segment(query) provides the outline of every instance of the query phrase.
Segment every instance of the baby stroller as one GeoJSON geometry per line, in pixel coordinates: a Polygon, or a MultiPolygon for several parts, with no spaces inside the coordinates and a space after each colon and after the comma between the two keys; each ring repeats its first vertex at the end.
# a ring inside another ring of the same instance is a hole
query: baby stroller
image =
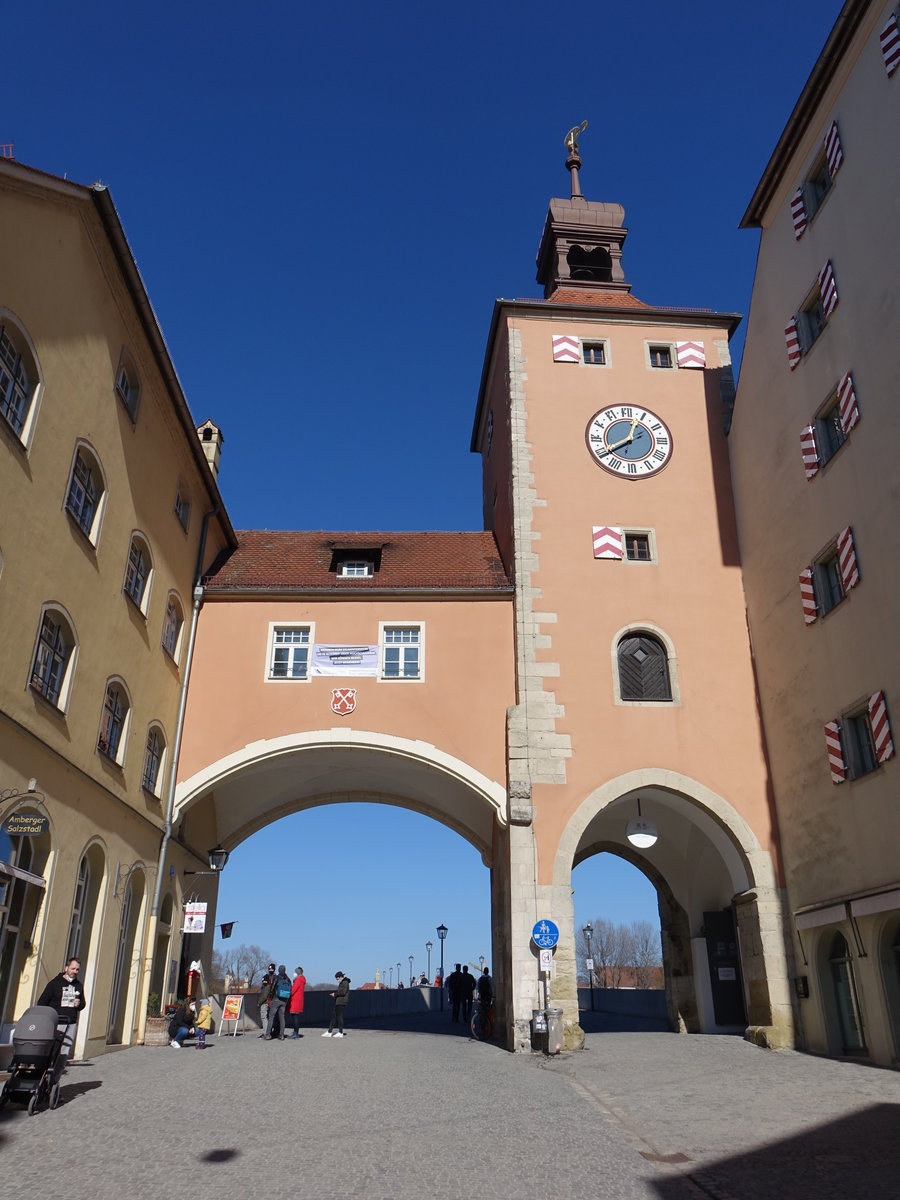
{"type": "Polygon", "coordinates": [[[47,1099],[50,1109],[55,1109],[59,1101],[59,1078],[65,1065],[65,1059],[60,1053],[69,1023],[61,1021],[57,1009],[47,1006],[35,1006],[28,1009],[16,1023],[13,1035],[13,1057],[9,1068],[11,1072],[0,1093],[0,1110],[11,1100],[27,1104],[28,1115],[33,1115],[40,1104],[47,1099]]]}

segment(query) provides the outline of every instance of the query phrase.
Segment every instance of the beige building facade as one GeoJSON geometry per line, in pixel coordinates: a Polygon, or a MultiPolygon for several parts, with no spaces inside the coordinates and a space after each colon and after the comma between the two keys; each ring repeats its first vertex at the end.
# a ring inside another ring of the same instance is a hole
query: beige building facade
{"type": "Polygon", "coordinates": [[[898,473],[892,448],[900,435],[896,357],[900,164],[896,152],[900,107],[900,34],[897,4],[846,2],[747,209],[742,225],[762,231],[736,408],[729,441],[745,592],[788,885],[803,1045],[818,1053],[859,1056],[884,1066],[900,1062],[900,811],[891,717],[900,702],[900,650],[896,635],[898,473]]]}
{"type": "MultiPolygon", "coordinates": [[[[194,621],[193,586],[201,565],[235,543],[221,498],[108,192],[101,184],[87,189],[3,159],[0,163],[0,471],[3,483],[0,525],[0,1017],[4,1033],[72,954],[82,957],[88,1005],[80,1021],[76,1053],[91,1054],[138,1038],[148,992],[164,993],[181,945],[183,868],[206,866],[187,845],[170,841],[163,879],[159,871],[194,621]]],[[[221,440],[206,433],[210,457],[221,440]]]]}

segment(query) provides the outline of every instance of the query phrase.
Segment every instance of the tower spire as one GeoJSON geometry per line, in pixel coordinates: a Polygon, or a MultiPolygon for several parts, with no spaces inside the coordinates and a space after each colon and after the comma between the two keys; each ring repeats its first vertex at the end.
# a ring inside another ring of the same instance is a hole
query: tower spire
{"type": "Polygon", "coordinates": [[[566,162],[566,167],[570,171],[571,181],[571,200],[583,200],[578,173],[582,164],[582,160],[579,153],[578,138],[586,129],[588,123],[586,119],[579,125],[572,127],[565,137],[564,142],[569,152],[566,162]]]}

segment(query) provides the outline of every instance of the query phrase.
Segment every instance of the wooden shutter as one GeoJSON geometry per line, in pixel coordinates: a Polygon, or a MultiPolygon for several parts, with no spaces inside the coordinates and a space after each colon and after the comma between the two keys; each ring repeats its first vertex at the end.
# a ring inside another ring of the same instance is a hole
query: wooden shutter
{"type": "Polygon", "coordinates": [[[791,210],[793,225],[795,239],[799,240],[805,231],[808,221],[803,189],[800,185],[796,190],[791,201],[791,210]]]}
{"type": "Polygon", "coordinates": [[[838,387],[839,413],[841,422],[845,435],[849,433],[859,420],[859,411],[855,395],[855,391],[851,375],[848,371],[842,378],[838,387]]]}
{"type": "Polygon", "coordinates": [[[607,558],[621,560],[623,556],[623,531],[621,527],[595,526],[592,528],[593,540],[593,554],[595,559],[607,558]]]}
{"type": "Polygon", "coordinates": [[[814,427],[810,425],[804,428],[801,433],[801,448],[802,458],[807,480],[812,479],[819,469],[819,462],[816,444],[814,427]]]}
{"type": "Polygon", "coordinates": [[[706,364],[704,343],[693,341],[678,341],[676,345],[676,359],[678,368],[705,368],[706,364]]]}
{"type": "Polygon", "coordinates": [[[832,262],[829,258],[825,263],[818,275],[819,286],[822,303],[826,317],[830,318],[838,303],[838,295],[835,282],[832,262]]]}
{"type": "Polygon", "coordinates": [[[852,529],[848,525],[837,537],[837,547],[842,581],[845,593],[856,586],[860,581],[852,529]]]}
{"type": "Polygon", "coordinates": [[[790,368],[793,370],[799,364],[801,357],[801,351],[798,330],[797,319],[793,316],[785,328],[785,335],[786,345],[790,368]]]}
{"type": "Polygon", "coordinates": [[[580,363],[580,346],[578,337],[571,335],[552,335],[553,362],[580,363]]]}
{"type": "Polygon", "coordinates": [[[880,691],[869,697],[868,706],[877,760],[882,763],[890,759],[895,754],[887,712],[884,691],[880,691]]]}
{"type": "Polygon", "coordinates": [[[900,63],[900,24],[896,15],[891,15],[880,34],[880,42],[884,64],[888,77],[892,76],[900,63]]]}
{"type": "Polygon", "coordinates": [[[835,719],[826,723],[824,728],[827,753],[832,782],[838,784],[845,781],[847,772],[847,765],[844,759],[840,735],[840,727],[835,719]]]}
{"type": "Polygon", "coordinates": [[[807,567],[800,574],[799,578],[802,608],[805,624],[813,623],[817,618],[817,606],[813,578],[813,572],[811,567],[807,567]]]}
{"type": "Polygon", "coordinates": [[[832,178],[836,175],[843,161],[843,154],[838,129],[837,122],[833,121],[824,140],[825,151],[829,172],[832,178]]]}

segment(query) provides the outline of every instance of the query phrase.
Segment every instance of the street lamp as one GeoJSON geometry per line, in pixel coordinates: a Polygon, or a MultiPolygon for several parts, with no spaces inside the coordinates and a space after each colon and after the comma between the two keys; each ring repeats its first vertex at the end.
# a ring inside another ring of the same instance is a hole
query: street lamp
{"type": "Polygon", "coordinates": [[[430,960],[433,943],[429,940],[424,944],[427,952],[427,975],[429,986],[431,982],[431,973],[430,960]]]}
{"type": "Polygon", "coordinates": [[[393,965],[389,969],[390,973],[389,980],[389,985],[391,989],[393,986],[393,965]]]}
{"type": "Polygon", "coordinates": [[[484,970],[485,956],[480,954],[479,959],[482,974],[484,970]]]}
{"type": "Polygon", "coordinates": [[[413,972],[414,956],[410,954],[409,958],[410,972],[410,986],[413,986],[413,982],[414,978],[413,972]]]}
{"type": "Polygon", "coordinates": [[[397,965],[398,987],[399,989],[402,985],[401,976],[401,962],[398,961],[397,965]]]}
{"type": "Polygon", "coordinates": [[[440,941],[441,958],[440,969],[441,993],[440,1002],[440,1011],[444,1011],[444,942],[447,936],[448,930],[446,926],[442,924],[438,926],[436,931],[440,941]]]}
{"type": "Polygon", "coordinates": [[[590,981],[591,1011],[594,1012],[594,996],[593,973],[593,958],[591,944],[593,930],[591,922],[589,921],[583,929],[583,933],[586,940],[588,953],[587,957],[590,961],[589,979],[590,981]]]}

